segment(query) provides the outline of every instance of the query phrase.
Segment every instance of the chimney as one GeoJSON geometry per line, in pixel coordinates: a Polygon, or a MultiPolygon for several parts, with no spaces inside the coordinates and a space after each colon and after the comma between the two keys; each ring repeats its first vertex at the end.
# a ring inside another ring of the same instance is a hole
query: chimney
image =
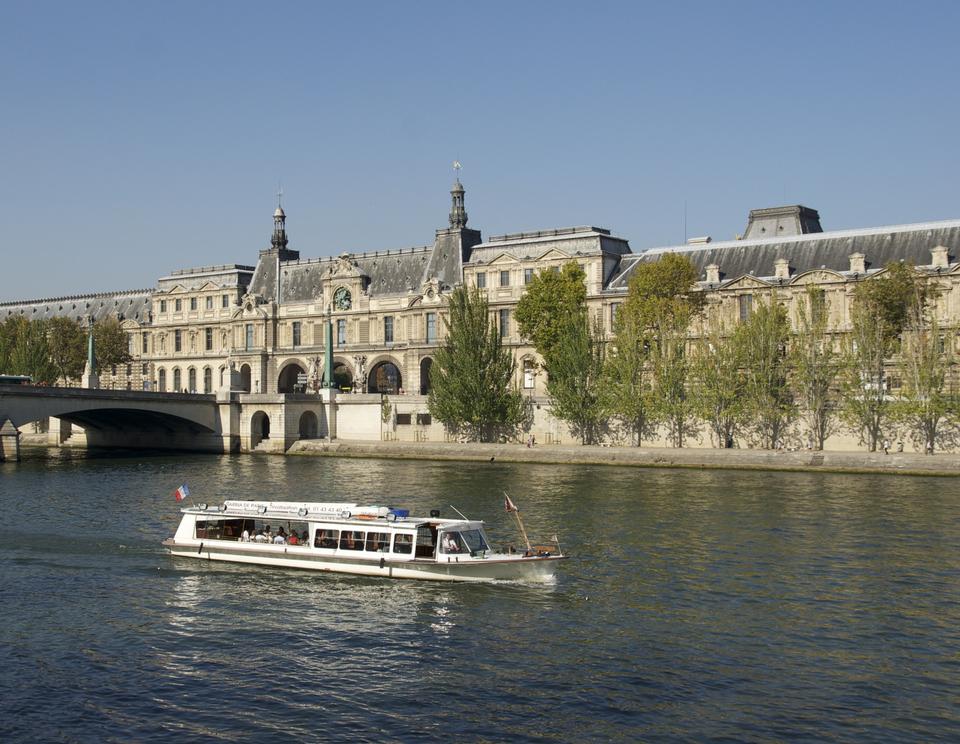
{"type": "Polygon", "coordinates": [[[775,277],[782,280],[786,280],[790,278],[790,273],[789,260],[785,258],[780,258],[775,261],[775,277]]]}
{"type": "Polygon", "coordinates": [[[866,274],[865,258],[865,254],[859,252],[849,255],[850,265],[850,272],[860,274],[866,274]]]}
{"type": "Polygon", "coordinates": [[[720,280],[720,270],[719,265],[714,263],[715,264],[710,264],[705,267],[706,273],[706,282],[710,284],[719,284],[720,280]]]}
{"type": "Polygon", "coordinates": [[[949,263],[948,248],[945,246],[936,246],[931,249],[932,259],[931,265],[935,268],[949,268],[949,263]]]}

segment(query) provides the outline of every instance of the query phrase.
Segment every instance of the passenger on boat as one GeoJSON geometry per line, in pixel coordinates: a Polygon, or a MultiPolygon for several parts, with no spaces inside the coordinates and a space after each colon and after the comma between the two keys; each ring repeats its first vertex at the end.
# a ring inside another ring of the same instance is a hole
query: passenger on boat
{"type": "Polygon", "coordinates": [[[443,542],[444,551],[448,553],[456,553],[461,552],[461,548],[456,539],[455,538],[455,533],[446,533],[443,542]]]}
{"type": "Polygon", "coordinates": [[[250,542],[251,540],[251,536],[249,530],[245,529],[243,530],[240,540],[242,542],[250,542]]]}
{"type": "Polygon", "coordinates": [[[273,544],[284,544],[287,542],[282,534],[278,533],[273,539],[273,544]]]}
{"type": "Polygon", "coordinates": [[[269,539],[262,530],[259,530],[254,540],[255,542],[260,543],[268,543],[269,539]]]}
{"type": "Polygon", "coordinates": [[[308,533],[305,529],[302,533],[300,540],[302,544],[306,544],[309,542],[308,533]]]}
{"type": "Polygon", "coordinates": [[[292,531],[286,542],[290,545],[299,545],[299,540],[296,532],[292,531]]]}
{"type": "Polygon", "coordinates": [[[282,524],[279,528],[278,532],[278,536],[284,537],[285,538],[286,537],[286,533],[284,528],[282,524]]]}

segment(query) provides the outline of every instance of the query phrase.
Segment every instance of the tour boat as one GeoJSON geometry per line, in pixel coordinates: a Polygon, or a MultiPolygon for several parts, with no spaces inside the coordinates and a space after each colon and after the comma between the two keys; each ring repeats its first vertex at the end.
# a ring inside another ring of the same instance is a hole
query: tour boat
{"type": "Polygon", "coordinates": [[[362,506],[351,503],[303,503],[260,501],[227,501],[218,505],[200,504],[181,509],[182,519],[174,537],[162,542],[173,556],[383,577],[478,582],[505,581],[539,582],[552,581],[558,561],[564,558],[558,543],[552,546],[530,546],[520,551],[510,548],[500,551],[491,548],[481,520],[441,518],[435,509],[429,517],[410,517],[408,510],[379,506],[362,506]]]}

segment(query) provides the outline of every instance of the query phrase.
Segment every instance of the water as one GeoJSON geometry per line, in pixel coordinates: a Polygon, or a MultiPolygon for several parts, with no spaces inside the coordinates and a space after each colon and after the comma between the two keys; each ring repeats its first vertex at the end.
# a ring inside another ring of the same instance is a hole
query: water
{"type": "Polygon", "coordinates": [[[617,468],[256,457],[87,458],[81,455],[33,453],[21,464],[0,464],[0,597],[0,737],[4,741],[154,741],[185,740],[476,741],[737,740],[928,741],[960,738],[960,508],[955,480],[900,477],[677,471],[617,468]],[[501,508],[506,488],[522,509],[529,534],[543,540],[557,532],[570,555],[554,586],[464,585],[376,580],[171,559],[158,545],[179,522],[172,490],[186,481],[198,500],[257,497],[397,502],[420,511],[454,504],[469,516],[487,518],[495,544],[518,539],[515,526],[501,508]]]}

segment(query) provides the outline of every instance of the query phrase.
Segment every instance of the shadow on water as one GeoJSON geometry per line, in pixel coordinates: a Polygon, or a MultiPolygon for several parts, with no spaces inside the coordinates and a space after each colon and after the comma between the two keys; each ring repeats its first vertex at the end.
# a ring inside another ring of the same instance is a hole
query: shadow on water
{"type": "Polygon", "coordinates": [[[960,718],[953,704],[960,651],[960,510],[950,481],[926,478],[619,469],[606,467],[225,456],[79,457],[67,454],[0,466],[0,503],[8,517],[0,528],[0,591],[16,612],[3,628],[0,681],[8,738],[160,740],[178,736],[260,740],[272,735],[339,740],[638,740],[743,739],[926,740],[960,735],[960,718]],[[552,586],[460,585],[375,580],[172,559],[158,545],[179,522],[172,490],[186,481],[197,500],[216,501],[226,497],[382,502],[484,518],[496,544],[521,542],[514,521],[501,507],[504,489],[520,505],[531,539],[558,537],[571,557],[552,586]]]}

